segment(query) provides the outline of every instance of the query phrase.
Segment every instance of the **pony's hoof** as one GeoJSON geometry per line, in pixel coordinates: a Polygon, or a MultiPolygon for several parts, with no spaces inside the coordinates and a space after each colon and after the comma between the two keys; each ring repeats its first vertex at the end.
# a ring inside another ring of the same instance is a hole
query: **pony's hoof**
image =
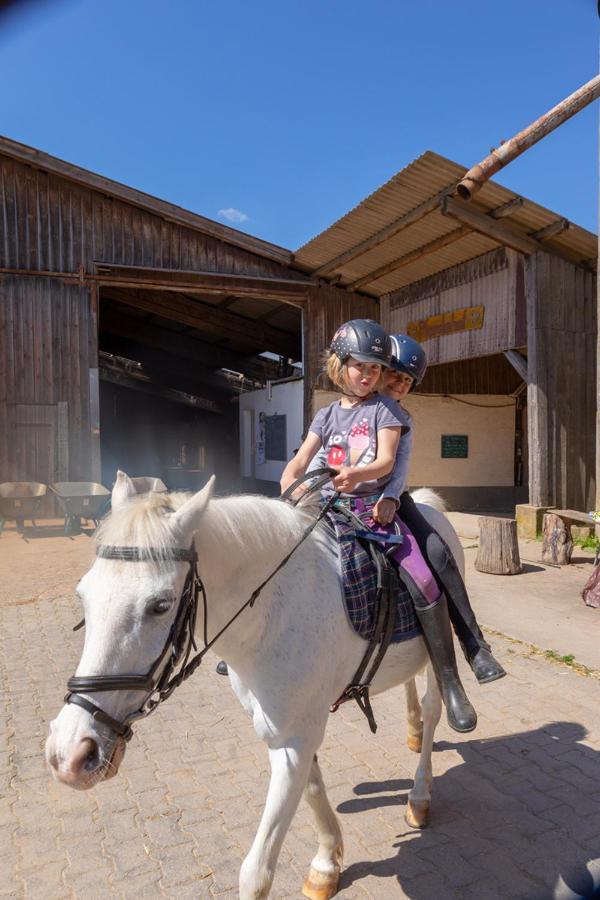
{"type": "Polygon", "coordinates": [[[405,817],[407,824],[412,828],[423,829],[429,826],[429,803],[412,803],[409,800],[407,804],[407,809],[405,817]]]}
{"type": "Polygon", "coordinates": [[[302,895],[313,900],[328,900],[337,894],[339,879],[339,873],[333,874],[327,874],[319,872],[313,868],[311,868],[307,877],[304,882],[302,890],[302,895]]]}
{"type": "Polygon", "coordinates": [[[408,735],[407,741],[407,745],[410,750],[416,753],[422,753],[422,735],[408,735]]]}

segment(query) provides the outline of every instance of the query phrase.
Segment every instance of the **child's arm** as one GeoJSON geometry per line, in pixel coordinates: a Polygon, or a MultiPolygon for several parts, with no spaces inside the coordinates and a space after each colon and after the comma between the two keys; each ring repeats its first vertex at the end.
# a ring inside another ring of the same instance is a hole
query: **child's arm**
{"type": "Polygon", "coordinates": [[[280,485],[282,493],[298,478],[304,475],[311,460],[321,446],[321,439],[315,432],[309,432],[296,454],[288,463],[281,477],[280,485]]]}
{"type": "Polygon", "coordinates": [[[374,461],[364,466],[358,466],[342,467],[332,481],[336,490],[346,493],[352,492],[357,484],[367,481],[375,480],[383,477],[391,472],[394,464],[401,431],[401,427],[389,427],[381,429],[377,432],[377,455],[374,461]]]}
{"type": "Polygon", "coordinates": [[[396,455],[395,464],[389,479],[383,489],[382,493],[373,510],[373,517],[375,521],[383,525],[389,524],[393,519],[399,506],[399,497],[406,488],[408,470],[412,446],[412,433],[403,429],[396,455]]]}

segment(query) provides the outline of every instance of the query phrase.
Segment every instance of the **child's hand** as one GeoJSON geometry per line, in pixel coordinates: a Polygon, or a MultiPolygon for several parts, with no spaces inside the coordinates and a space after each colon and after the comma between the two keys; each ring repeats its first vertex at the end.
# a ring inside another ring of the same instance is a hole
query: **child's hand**
{"type": "Polygon", "coordinates": [[[380,498],[374,506],[372,514],[373,519],[378,523],[382,525],[386,525],[392,522],[397,510],[397,504],[393,499],[387,498],[380,498]]]}
{"type": "Polygon", "coordinates": [[[361,479],[360,472],[358,472],[353,467],[340,467],[338,473],[332,480],[333,485],[337,491],[348,493],[351,492],[361,479]]]}

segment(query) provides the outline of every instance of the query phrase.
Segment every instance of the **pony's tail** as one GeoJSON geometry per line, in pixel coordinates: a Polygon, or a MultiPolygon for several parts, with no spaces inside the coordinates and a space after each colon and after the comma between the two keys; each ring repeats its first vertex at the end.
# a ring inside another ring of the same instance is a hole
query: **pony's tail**
{"type": "Polygon", "coordinates": [[[413,491],[410,495],[415,503],[427,505],[444,514],[447,510],[447,506],[443,498],[432,489],[423,487],[413,491]]]}

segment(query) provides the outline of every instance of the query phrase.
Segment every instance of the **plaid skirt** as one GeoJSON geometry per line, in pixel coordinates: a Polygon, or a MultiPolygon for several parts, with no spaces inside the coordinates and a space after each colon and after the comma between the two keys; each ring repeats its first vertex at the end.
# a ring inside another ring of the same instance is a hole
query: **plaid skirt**
{"type": "MultiPolygon", "coordinates": [[[[376,622],[375,602],[377,591],[377,579],[375,569],[368,553],[356,538],[354,529],[341,514],[332,509],[326,516],[326,520],[335,533],[339,546],[344,598],[348,617],[353,628],[364,639],[368,640],[372,637],[376,622]]],[[[421,631],[410,596],[405,586],[401,584],[396,599],[396,617],[392,643],[397,643],[417,636],[421,631]]]]}

